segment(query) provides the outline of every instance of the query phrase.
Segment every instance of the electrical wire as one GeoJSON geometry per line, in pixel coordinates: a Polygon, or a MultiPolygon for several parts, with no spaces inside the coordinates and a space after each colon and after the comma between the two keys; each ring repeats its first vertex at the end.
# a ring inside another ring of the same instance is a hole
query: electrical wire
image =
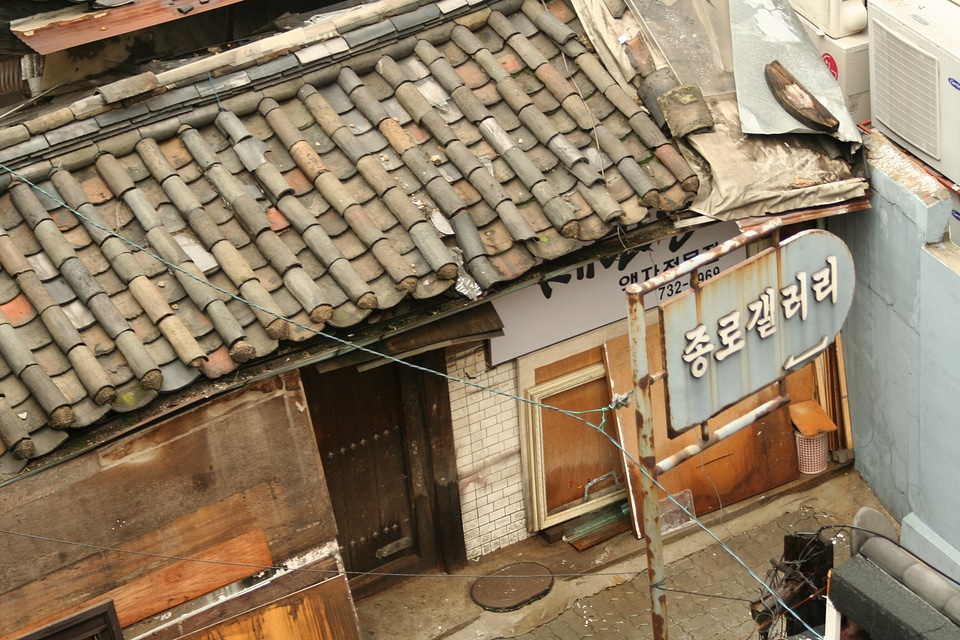
{"type": "MultiPolygon", "coordinates": [[[[362,345],[354,343],[275,313],[218,286],[166,260],[113,230],[90,220],[80,212],[68,205],[56,195],[50,193],[1,162],[0,168],[69,211],[84,223],[122,240],[127,245],[157,260],[171,270],[181,273],[218,292],[261,312],[288,322],[304,330],[377,357],[414,369],[540,408],[561,413],[597,431],[622,453],[625,459],[635,466],[686,515],[711,538],[731,557],[786,610],[790,610],[775,591],[769,588],[755,572],[707,526],[703,523],[644,468],[642,464],[613,437],[604,430],[606,415],[617,407],[616,402],[596,410],[572,412],[467,380],[459,378],[408,362],[387,354],[383,354],[362,345]],[[581,416],[586,413],[601,413],[601,424],[595,425],[581,416]]],[[[793,614],[816,638],[823,640],[821,636],[801,619],[793,614]]]]}

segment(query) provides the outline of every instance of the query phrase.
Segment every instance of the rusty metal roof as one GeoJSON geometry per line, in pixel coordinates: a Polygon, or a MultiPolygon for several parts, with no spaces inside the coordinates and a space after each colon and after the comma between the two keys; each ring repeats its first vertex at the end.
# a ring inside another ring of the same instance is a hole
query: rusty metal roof
{"type": "Polygon", "coordinates": [[[55,11],[42,13],[12,21],[9,28],[21,41],[38,53],[44,55],[150,27],[238,3],[243,0],[169,0],[149,2],[145,0],[136,0],[131,3],[115,7],[89,9],[86,4],[69,7],[55,11]]]}

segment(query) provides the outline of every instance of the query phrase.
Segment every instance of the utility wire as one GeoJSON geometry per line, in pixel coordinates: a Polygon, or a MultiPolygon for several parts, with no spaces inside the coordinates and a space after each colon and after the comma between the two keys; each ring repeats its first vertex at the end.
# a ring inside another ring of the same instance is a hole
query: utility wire
{"type": "Polygon", "coordinates": [[[590,411],[573,412],[539,402],[423,367],[351,342],[275,313],[222,288],[183,269],[119,234],[114,230],[90,220],[80,212],[68,205],[56,195],[50,193],[1,162],[0,168],[38,192],[43,194],[72,213],[85,223],[120,239],[130,247],[154,258],[171,270],[184,274],[222,294],[264,313],[286,321],[306,331],[392,362],[505,397],[543,409],[555,411],[572,418],[595,430],[604,437],[623,454],[624,458],[634,465],[685,514],[723,549],[730,556],[787,611],[794,615],[816,638],[823,640],[821,636],[789,608],[779,595],[772,589],[729,547],[660,483],[613,437],[604,430],[606,414],[616,408],[618,399],[606,407],[590,411]],[[600,425],[595,425],[581,416],[585,413],[601,413],[600,425]]]}

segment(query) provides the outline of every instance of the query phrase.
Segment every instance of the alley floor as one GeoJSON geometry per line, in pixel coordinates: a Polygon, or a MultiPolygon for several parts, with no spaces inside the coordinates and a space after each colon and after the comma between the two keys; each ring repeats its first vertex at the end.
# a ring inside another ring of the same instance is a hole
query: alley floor
{"type": "MultiPolygon", "coordinates": [[[[753,634],[756,627],[750,616],[750,603],[760,596],[760,586],[750,572],[717,543],[703,550],[671,563],[667,568],[667,604],[669,636],[673,640],[746,639],[753,634]]],[[[521,640],[567,640],[575,638],[652,638],[649,592],[646,574],[642,574],[633,580],[578,600],[554,619],[528,633],[517,636],[521,640]]],[[[816,531],[824,525],[838,524],[842,521],[828,510],[802,503],[798,509],[786,512],[767,523],[729,538],[724,543],[757,577],[764,578],[772,560],[781,556],[784,534],[816,531]]],[[[848,532],[839,529],[823,532],[835,539],[835,556],[839,562],[849,557],[848,532]]]]}
{"type": "MultiPolygon", "coordinates": [[[[455,640],[513,638],[524,640],[565,640],[579,638],[653,638],[644,544],[628,533],[582,553],[563,543],[549,544],[538,536],[481,558],[453,576],[434,575],[415,578],[356,603],[363,637],[380,640],[451,638],[455,640]],[[549,567],[556,577],[552,590],[545,597],[515,611],[500,613],[483,610],[470,599],[469,590],[478,578],[519,560],[537,562],[549,567]]],[[[767,496],[759,496],[703,518],[703,522],[757,577],[764,578],[772,560],[782,556],[784,535],[850,522],[860,506],[883,507],[854,468],[846,467],[817,476],[807,476],[767,496]]],[[[760,586],[753,576],[711,537],[698,528],[690,527],[665,537],[668,632],[672,640],[736,640],[757,637],[750,613],[750,602],[759,596],[760,586]]],[[[823,533],[834,538],[834,560],[837,566],[849,557],[849,530],[832,529],[823,533]]]]}

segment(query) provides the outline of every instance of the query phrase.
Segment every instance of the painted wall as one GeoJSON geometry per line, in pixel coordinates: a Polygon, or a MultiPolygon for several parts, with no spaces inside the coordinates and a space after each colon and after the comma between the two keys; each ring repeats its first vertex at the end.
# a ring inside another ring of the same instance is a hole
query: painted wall
{"type": "Polygon", "coordinates": [[[951,210],[960,208],[952,195],[879,135],[867,139],[872,210],[831,219],[827,227],[845,240],[853,253],[858,274],[854,302],[843,331],[857,467],[886,507],[902,524],[902,542],[929,562],[960,579],[960,488],[957,398],[960,387],[960,248],[945,239],[951,210]]]}
{"type": "MultiPolygon", "coordinates": [[[[467,558],[475,558],[527,538],[522,481],[518,403],[500,395],[452,380],[449,385],[467,558]]],[[[474,346],[448,352],[448,372],[452,377],[465,380],[509,394],[517,394],[516,362],[512,361],[487,369],[484,349],[474,346]]]]}

